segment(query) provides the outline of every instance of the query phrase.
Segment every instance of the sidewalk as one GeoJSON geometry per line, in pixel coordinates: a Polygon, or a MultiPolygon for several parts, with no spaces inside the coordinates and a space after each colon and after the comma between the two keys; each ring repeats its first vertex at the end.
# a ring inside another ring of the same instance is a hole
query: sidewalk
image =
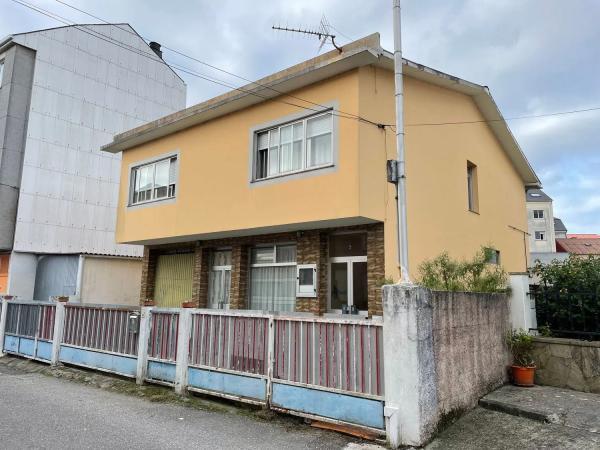
{"type": "Polygon", "coordinates": [[[544,386],[536,386],[529,388],[523,388],[507,385],[489,394],[480,400],[479,405],[485,408],[548,423],[561,425],[593,433],[600,433],[600,395],[584,393],[575,391],[544,386]]]}

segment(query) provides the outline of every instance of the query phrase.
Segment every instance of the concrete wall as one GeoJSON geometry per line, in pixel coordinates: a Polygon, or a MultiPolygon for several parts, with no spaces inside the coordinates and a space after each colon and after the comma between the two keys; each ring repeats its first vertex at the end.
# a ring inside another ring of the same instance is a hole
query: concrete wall
{"type": "Polygon", "coordinates": [[[434,292],[419,286],[410,284],[383,286],[384,328],[383,332],[385,367],[386,405],[385,413],[388,438],[393,448],[402,445],[422,446],[427,442],[441,429],[464,411],[475,406],[479,398],[502,384],[506,381],[509,355],[504,343],[505,335],[509,327],[509,301],[506,295],[495,294],[434,292]]]}
{"type": "Polygon", "coordinates": [[[534,356],[537,366],[535,383],[538,384],[571,389],[584,392],[590,392],[600,394],[600,342],[592,342],[570,339],[535,337],[534,356]]]}
{"type": "Polygon", "coordinates": [[[0,82],[0,250],[9,250],[13,248],[16,221],[24,151],[35,62],[35,51],[16,45],[0,55],[0,60],[4,61],[3,78],[0,82]]]}
{"type": "Polygon", "coordinates": [[[510,361],[510,356],[504,340],[509,327],[509,303],[506,295],[498,294],[432,292],[433,322],[433,338],[436,367],[438,408],[441,418],[454,415],[475,406],[481,397],[507,381],[507,373],[506,368],[510,361]]]}
{"type": "Polygon", "coordinates": [[[137,306],[139,302],[142,265],[141,259],[133,258],[110,258],[85,256],[83,264],[83,270],[81,276],[81,282],[80,299],[82,303],[130,305],[137,306]]]}
{"type": "Polygon", "coordinates": [[[32,300],[34,295],[34,291],[37,268],[37,255],[28,253],[12,252],[10,260],[8,282],[8,287],[7,292],[11,295],[16,296],[22,300],[32,300]]]}

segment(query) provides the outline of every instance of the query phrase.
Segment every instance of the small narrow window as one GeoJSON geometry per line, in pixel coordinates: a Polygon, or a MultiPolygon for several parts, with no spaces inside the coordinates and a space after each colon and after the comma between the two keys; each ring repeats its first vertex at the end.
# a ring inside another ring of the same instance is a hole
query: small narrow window
{"type": "Polygon", "coordinates": [[[496,264],[496,265],[500,264],[500,251],[497,250],[493,248],[485,248],[485,254],[487,263],[492,264],[496,264]]]}
{"type": "Polygon", "coordinates": [[[543,219],[544,217],[544,211],[542,210],[534,210],[533,213],[535,219],[543,219]]]}
{"type": "Polygon", "coordinates": [[[542,241],[546,239],[544,231],[535,231],[535,240],[539,240],[542,241]]]}
{"type": "Polygon", "coordinates": [[[477,170],[477,166],[469,161],[467,161],[467,179],[468,201],[468,209],[473,212],[479,212],[478,195],[478,187],[477,170]]]}
{"type": "Polygon", "coordinates": [[[133,169],[132,174],[132,204],[137,204],[150,201],[174,197],[176,193],[177,161],[177,157],[172,157],[152,163],[139,166],[133,169]]]}

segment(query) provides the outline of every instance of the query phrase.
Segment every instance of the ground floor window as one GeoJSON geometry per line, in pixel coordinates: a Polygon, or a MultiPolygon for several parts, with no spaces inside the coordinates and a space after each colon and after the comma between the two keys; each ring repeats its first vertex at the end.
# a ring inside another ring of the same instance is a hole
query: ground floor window
{"type": "Polygon", "coordinates": [[[231,250],[216,250],[211,255],[211,262],[209,274],[209,291],[208,293],[209,307],[215,309],[229,309],[229,299],[231,279],[231,250]]]}
{"type": "Polygon", "coordinates": [[[292,244],[276,244],[278,245],[260,246],[255,247],[251,250],[250,281],[250,290],[249,303],[250,309],[269,311],[294,311],[296,295],[296,246],[292,244]]]}

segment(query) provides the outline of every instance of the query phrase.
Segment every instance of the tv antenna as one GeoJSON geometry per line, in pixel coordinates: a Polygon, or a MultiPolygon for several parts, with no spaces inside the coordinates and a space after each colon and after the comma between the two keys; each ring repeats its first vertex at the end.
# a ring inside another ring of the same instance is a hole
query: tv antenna
{"type": "Polygon", "coordinates": [[[306,29],[283,27],[273,25],[272,28],[274,30],[298,33],[309,35],[317,36],[321,43],[319,48],[319,52],[320,51],[329,38],[331,42],[338,52],[342,53],[342,48],[338,46],[335,42],[336,36],[329,32],[329,23],[324,15],[321,20],[320,26],[318,30],[314,30],[306,29]]]}

